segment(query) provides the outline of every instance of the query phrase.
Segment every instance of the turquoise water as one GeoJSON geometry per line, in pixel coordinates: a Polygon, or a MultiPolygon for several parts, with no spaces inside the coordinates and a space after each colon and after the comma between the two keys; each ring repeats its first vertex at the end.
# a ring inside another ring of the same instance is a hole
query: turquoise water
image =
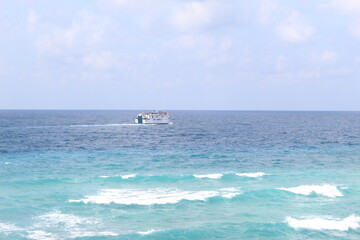
{"type": "Polygon", "coordinates": [[[171,111],[173,125],[139,125],[131,124],[137,111],[0,111],[0,239],[8,240],[27,239],[45,240],[80,239],[318,239],[360,239],[360,233],[360,120],[360,113],[332,112],[241,112],[171,111]]]}

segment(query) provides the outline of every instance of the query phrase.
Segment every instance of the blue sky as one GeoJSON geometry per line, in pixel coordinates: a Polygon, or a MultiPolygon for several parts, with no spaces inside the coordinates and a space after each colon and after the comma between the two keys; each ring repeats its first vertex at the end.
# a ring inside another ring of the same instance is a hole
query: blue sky
{"type": "Polygon", "coordinates": [[[64,1],[26,0],[0,1],[0,109],[166,109],[269,110],[360,110],[360,0],[319,0],[315,1],[273,0],[205,0],[201,1],[175,0],[70,0],[64,1]]]}

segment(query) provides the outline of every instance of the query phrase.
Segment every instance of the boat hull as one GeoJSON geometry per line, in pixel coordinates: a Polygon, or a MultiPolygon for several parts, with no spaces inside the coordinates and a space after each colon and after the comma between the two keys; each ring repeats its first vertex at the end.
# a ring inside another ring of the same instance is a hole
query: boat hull
{"type": "Polygon", "coordinates": [[[135,119],[135,123],[140,124],[169,124],[170,122],[170,117],[168,113],[167,112],[157,111],[153,111],[155,112],[142,113],[138,114],[135,119]]]}
{"type": "Polygon", "coordinates": [[[135,119],[135,123],[140,124],[169,124],[170,122],[170,120],[147,120],[143,119],[140,121],[137,119],[135,119]]]}

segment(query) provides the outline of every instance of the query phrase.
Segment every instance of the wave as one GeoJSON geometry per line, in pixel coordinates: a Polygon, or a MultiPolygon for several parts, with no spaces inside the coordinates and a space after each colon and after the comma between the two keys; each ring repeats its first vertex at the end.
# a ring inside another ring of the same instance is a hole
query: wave
{"type": "Polygon", "coordinates": [[[21,236],[25,236],[29,239],[40,240],[46,240],[69,239],[85,237],[108,236],[117,236],[120,234],[110,231],[94,231],[93,226],[99,225],[101,223],[98,219],[86,217],[81,217],[69,214],[64,214],[59,211],[55,211],[50,213],[34,217],[34,223],[30,227],[26,228],[22,228],[15,225],[10,224],[0,223],[0,232],[7,234],[20,234],[21,236]],[[54,234],[53,229],[58,229],[54,234]],[[61,235],[57,235],[61,233],[61,235]]]}
{"type": "Polygon", "coordinates": [[[101,221],[95,218],[89,217],[82,217],[70,214],[65,214],[58,211],[49,213],[33,218],[37,221],[33,225],[34,231],[27,231],[34,236],[33,239],[58,239],[58,236],[53,235],[53,233],[49,233],[42,231],[48,229],[62,229],[62,235],[67,236],[63,239],[72,238],[90,237],[101,236],[118,236],[119,234],[114,232],[108,231],[94,231],[92,227],[90,230],[89,226],[100,225],[101,221]],[[37,230],[41,228],[42,230],[37,230]]]}
{"type": "Polygon", "coordinates": [[[132,189],[106,189],[100,190],[98,194],[91,196],[87,196],[83,199],[75,200],[68,200],[75,203],[81,202],[86,204],[90,203],[101,204],[108,204],[112,203],[128,205],[133,205],[131,204],[140,205],[168,204],[174,204],[179,202],[183,200],[196,201],[204,201],[209,198],[216,197],[232,198],[237,195],[242,194],[238,188],[225,188],[215,191],[216,190],[202,191],[183,191],[176,189],[170,189],[157,188],[153,189],[146,190],[132,189]]]}
{"type": "Polygon", "coordinates": [[[60,226],[71,229],[72,228],[79,226],[79,225],[88,224],[94,225],[99,223],[98,219],[93,218],[89,218],[81,217],[69,214],[64,214],[59,211],[54,211],[56,212],[53,212],[36,217],[37,223],[34,224],[35,227],[42,228],[47,227],[52,228],[60,226]]]}
{"type": "Polygon", "coordinates": [[[25,229],[16,226],[12,224],[0,223],[0,232],[7,233],[7,234],[18,231],[22,231],[25,229]]]}
{"type": "Polygon", "coordinates": [[[196,175],[197,174],[193,175],[194,177],[199,178],[203,178],[218,179],[220,178],[224,175],[222,174],[212,174],[196,175]]]}
{"type": "Polygon", "coordinates": [[[121,177],[123,179],[127,179],[136,177],[136,174],[128,174],[126,175],[121,175],[107,176],[98,176],[101,178],[106,178],[121,177]]]}
{"type": "Polygon", "coordinates": [[[252,173],[236,173],[237,176],[248,177],[254,178],[261,177],[268,174],[264,173],[265,172],[254,172],[252,173]]]}
{"type": "Polygon", "coordinates": [[[75,238],[92,237],[111,236],[119,236],[120,234],[114,232],[108,231],[89,231],[79,231],[75,232],[72,232],[71,237],[71,238],[75,238]]]}
{"type": "Polygon", "coordinates": [[[297,219],[290,217],[286,217],[286,221],[289,225],[290,226],[296,229],[301,228],[311,229],[316,230],[332,230],[347,231],[350,229],[356,229],[360,227],[359,222],[360,224],[360,217],[354,215],[350,215],[350,216],[343,219],[333,219],[321,218],[301,219],[297,219]]]}
{"type": "Polygon", "coordinates": [[[119,234],[113,232],[107,231],[101,231],[99,232],[82,230],[74,228],[72,232],[71,230],[70,233],[66,234],[65,232],[65,236],[60,236],[56,234],[48,232],[41,230],[33,230],[27,231],[28,235],[27,236],[28,239],[41,240],[53,240],[66,239],[70,238],[72,239],[76,238],[91,237],[112,236],[119,236],[119,234]]]}
{"type": "Polygon", "coordinates": [[[59,239],[58,236],[55,235],[51,233],[43,231],[44,230],[36,230],[32,231],[28,231],[27,239],[42,240],[54,240],[59,239]]]}
{"type": "Polygon", "coordinates": [[[123,179],[127,179],[136,177],[136,174],[129,174],[127,175],[122,175],[121,178],[123,179]]]}
{"type": "Polygon", "coordinates": [[[278,188],[281,190],[293,192],[293,193],[298,194],[307,195],[307,196],[314,193],[320,195],[322,195],[328,197],[340,197],[344,195],[338,190],[336,186],[328,184],[324,184],[326,185],[302,185],[297,187],[289,188],[278,188]]]}
{"type": "Polygon", "coordinates": [[[229,179],[238,176],[244,177],[255,178],[261,177],[269,174],[267,174],[263,172],[250,172],[248,173],[216,173],[204,174],[182,175],[140,175],[132,174],[122,175],[118,175],[106,176],[108,175],[98,176],[101,178],[116,178],[120,177],[123,179],[127,179],[136,177],[142,180],[165,180],[163,181],[170,180],[176,181],[185,180],[189,180],[195,177],[195,178],[202,179],[218,179],[225,178],[229,179]]]}
{"type": "Polygon", "coordinates": [[[151,230],[145,231],[141,231],[137,232],[138,234],[143,235],[147,235],[157,232],[163,231],[164,230],[152,229],[151,230]]]}

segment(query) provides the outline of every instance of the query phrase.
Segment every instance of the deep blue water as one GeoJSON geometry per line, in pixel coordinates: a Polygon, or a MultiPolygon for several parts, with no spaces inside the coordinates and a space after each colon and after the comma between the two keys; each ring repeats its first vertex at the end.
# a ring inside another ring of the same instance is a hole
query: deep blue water
{"type": "Polygon", "coordinates": [[[0,112],[0,240],[33,239],[37,240],[92,239],[276,239],[360,239],[360,112],[253,112],[231,111],[170,111],[173,125],[137,125],[132,122],[138,111],[4,111],[0,112]]]}

